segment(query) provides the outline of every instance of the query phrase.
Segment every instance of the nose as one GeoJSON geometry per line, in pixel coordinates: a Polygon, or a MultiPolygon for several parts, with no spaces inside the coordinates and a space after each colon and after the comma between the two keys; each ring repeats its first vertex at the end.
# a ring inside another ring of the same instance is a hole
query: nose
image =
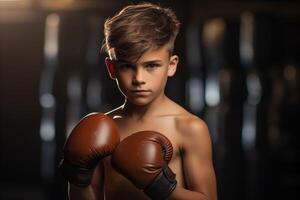
{"type": "Polygon", "coordinates": [[[144,73],[142,68],[137,67],[135,70],[135,72],[133,76],[132,83],[134,85],[140,85],[145,84],[145,80],[144,73]]]}

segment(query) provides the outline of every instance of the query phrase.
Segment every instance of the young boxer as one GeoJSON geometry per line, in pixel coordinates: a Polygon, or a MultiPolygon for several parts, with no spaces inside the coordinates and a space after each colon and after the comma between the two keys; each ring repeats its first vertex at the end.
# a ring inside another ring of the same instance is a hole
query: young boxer
{"type": "Polygon", "coordinates": [[[61,170],[69,182],[69,196],[71,200],[94,200],[98,199],[115,200],[147,199],[200,200],[217,200],[215,174],[212,159],[212,149],[209,131],[204,121],[186,110],[167,97],[164,91],[168,77],[172,77],[176,71],[179,58],[173,54],[174,43],[179,30],[180,24],[172,10],[151,3],[144,3],[125,7],[115,15],[105,21],[104,28],[105,38],[103,48],[109,56],[105,61],[110,77],[115,80],[120,91],[126,97],[123,105],[105,114],[95,113],[83,118],[73,130],[64,148],[64,159],[61,165],[61,170]]]}

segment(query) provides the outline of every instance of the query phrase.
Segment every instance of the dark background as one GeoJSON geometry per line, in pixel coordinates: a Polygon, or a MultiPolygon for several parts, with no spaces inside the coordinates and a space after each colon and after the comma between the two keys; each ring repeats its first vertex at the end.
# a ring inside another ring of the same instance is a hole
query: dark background
{"type": "MultiPolygon", "coordinates": [[[[265,0],[247,1],[205,1],[153,1],[172,8],[183,25],[177,41],[175,51],[180,57],[179,69],[176,76],[168,80],[167,95],[208,123],[213,141],[214,160],[218,183],[218,195],[220,200],[263,199],[290,199],[294,196],[298,196],[299,184],[299,151],[297,147],[299,143],[299,86],[300,44],[300,4],[296,1],[269,1],[265,0]]],[[[103,61],[106,55],[99,53],[103,36],[102,29],[105,18],[112,15],[127,3],[140,1],[102,0],[1,0],[0,5],[0,176],[0,199],[9,200],[26,199],[31,200],[66,199],[66,183],[57,171],[57,166],[60,160],[62,147],[69,131],[80,118],[89,112],[98,111],[104,112],[123,103],[123,99],[118,91],[114,82],[110,80],[105,70],[103,61]]]]}

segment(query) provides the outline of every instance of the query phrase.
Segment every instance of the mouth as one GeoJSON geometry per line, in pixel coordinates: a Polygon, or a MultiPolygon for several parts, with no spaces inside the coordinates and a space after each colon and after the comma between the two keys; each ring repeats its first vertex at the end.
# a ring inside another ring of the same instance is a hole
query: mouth
{"type": "Polygon", "coordinates": [[[133,92],[150,92],[150,90],[130,90],[133,92]]]}
{"type": "Polygon", "coordinates": [[[139,94],[145,94],[150,93],[150,90],[131,90],[132,93],[139,94]]]}

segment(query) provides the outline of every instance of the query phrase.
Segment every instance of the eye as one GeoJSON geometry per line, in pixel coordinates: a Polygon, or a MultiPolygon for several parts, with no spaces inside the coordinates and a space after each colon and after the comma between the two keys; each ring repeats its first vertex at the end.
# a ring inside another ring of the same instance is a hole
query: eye
{"type": "Polygon", "coordinates": [[[161,64],[154,63],[150,63],[146,65],[146,68],[149,69],[154,69],[161,66],[159,65],[161,64]]]}

